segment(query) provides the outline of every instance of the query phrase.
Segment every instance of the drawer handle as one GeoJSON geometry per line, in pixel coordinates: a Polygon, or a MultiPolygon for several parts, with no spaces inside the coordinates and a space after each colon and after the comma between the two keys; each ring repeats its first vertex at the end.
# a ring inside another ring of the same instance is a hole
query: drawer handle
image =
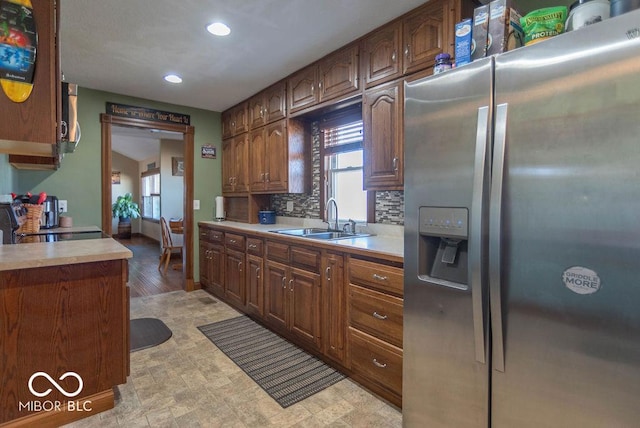
{"type": "Polygon", "coordinates": [[[286,277],[283,276],[282,279],[282,285],[283,289],[286,289],[286,277]]]}
{"type": "Polygon", "coordinates": [[[378,319],[381,320],[385,320],[389,317],[385,315],[381,315],[374,311],[372,315],[373,317],[378,319]]]}
{"type": "Polygon", "coordinates": [[[379,275],[375,273],[374,272],[373,277],[374,279],[382,281],[387,281],[388,277],[386,276],[379,275]]]}
{"type": "Polygon", "coordinates": [[[385,363],[379,363],[375,357],[372,361],[374,365],[375,365],[380,368],[386,368],[387,366],[387,364],[385,363]]]}
{"type": "Polygon", "coordinates": [[[249,244],[249,248],[252,249],[256,249],[257,247],[257,245],[255,244],[249,244]]]}
{"type": "Polygon", "coordinates": [[[235,244],[238,242],[234,239],[229,239],[229,241],[231,244],[235,244]]]}

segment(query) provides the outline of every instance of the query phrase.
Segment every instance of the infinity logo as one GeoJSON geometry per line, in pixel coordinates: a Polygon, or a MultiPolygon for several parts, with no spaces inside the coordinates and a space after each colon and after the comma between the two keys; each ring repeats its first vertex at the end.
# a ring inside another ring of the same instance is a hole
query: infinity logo
{"type": "Polygon", "coordinates": [[[52,389],[50,388],[43,392],[38,392],[34,390],[33,386],[33,382],[37,377],[41,376],[45,378],[61,393],[67,397],[74,397],[78,395],[81,391],[83,387],[83,380],[77,373],[73,372],[67,372],[62,375],[59,379],[61,381],[70,376],[71,376],[77,379],[79,384],[78,389],[75,391],[70,393],[65,390],[48,374],[44,372],[35,372],[30,378],[28,384],[29,389],[33,395],[38,397],[42,397],[46,396],[51,393],[52,389]]]}

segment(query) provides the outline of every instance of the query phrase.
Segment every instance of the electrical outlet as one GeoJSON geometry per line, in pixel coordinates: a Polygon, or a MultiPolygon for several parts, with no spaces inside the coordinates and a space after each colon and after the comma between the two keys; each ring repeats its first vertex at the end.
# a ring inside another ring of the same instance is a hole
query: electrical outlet
{"type": "Polygon", "coordinates": [[[200,208],[200,200],[194,200],[193,203],[193,209],[195,210],[199,210],[200,208]]]}
{"type": "Polygon", "coordinates": [[[287,201],[286,206],[287,213],[288,212],[292,212],[293,210],[293,201],[287,201]]]}
{"type": "Polygon", "coordinates": [[[62,213],[67,212],[68,208],[67,204],[67,200],[59,200],[58,203],[58,209],[60,213],[62,213]]]}

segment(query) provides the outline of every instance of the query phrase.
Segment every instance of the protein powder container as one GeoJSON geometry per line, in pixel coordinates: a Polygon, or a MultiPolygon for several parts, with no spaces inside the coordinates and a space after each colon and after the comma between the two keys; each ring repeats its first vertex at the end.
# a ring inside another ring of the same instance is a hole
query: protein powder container
{"type": "Polygon", "coordinates": [[[577,0],[570,7],[568,16],[565,27],[565,31],[570,31],[608,19],[610,15],[610,4],[609,0],[577,0]]]}
{"type": "Polygon", "coordinates": [[[617,16],[630,11],[636,9],[640,8],[640,0],[612,0],[610,6],[610,16],[612,17],[617,16]]]}
{"type": "Polygon", "coordinates": [[[434,75],[451,69],[452,67],[451,59],[450,54],[446,53],[442,53],[435,56],[435,64],[433,70],[434,75]]]}

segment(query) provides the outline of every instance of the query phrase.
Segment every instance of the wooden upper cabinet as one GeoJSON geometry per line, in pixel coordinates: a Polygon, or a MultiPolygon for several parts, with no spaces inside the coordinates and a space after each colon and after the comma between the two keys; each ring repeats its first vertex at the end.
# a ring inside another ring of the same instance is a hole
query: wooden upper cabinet
{"type": "Polygon", "coordinates": [[[221,121],[222,123],[222,138],[224,139],[232,137],[248,131],[249,130],[248,107],[248,102],[244,102],[231,108],[222,113],[221,121]]]}
{"type": "Polygon", "coordinates": [[[399,80],[370,89],[365,92],[363,103],[364,149],[364,189],[369,190],[403,190],[403,152],[404,148],[403,139],[403,81],[399,80]]]}
{"type": "Polygon", "coordinates": [[[245,133],[223,141],[222,148],[222,191],[224,194],[233,193],[247,193],[249,189],[249,164],[248,135],[245,133]]]}
{"type": "Polygon", "coordinates": [[[286,82],[283,80],[273,85],[265,90],[266,121],[267,124],[286,118],[286,82]]]}
{"type": "Polygon", "coordinates": [[[33,88],[30,95],[25,101],[17,103],[10,100],[4,93],[0,93],[0,148],[2,152],[21,154],[35,154],[52,156],[53,152],[51,148],[59,139],[58,124],[61,106],[60,101],[60,77],[58,59],[58,43],[56,43],[56,24],[56,2],[59,8],[60,2],[48,1],[33,1],[33,15],[38,34],[38,41],[36,63],[33,80],[33,88]],[[24,143],[43,143],[42,149],[39,144],[34,147],[27,148],[24,143]]]}
{"type": "Polygon", "coordinates": [[[316,104],[319,98],[317,84],[318,68],[316,63],[299,71],[290,77],[287,82],[287,92],[289,111],[292,113],[316,104]]]}
{"type": "Polygon", "coordinates": [[[397,21],[378,30],[366,38],[363,43],[363,59],[362,64],[365,87],[370,87],[400,77],[403,72],[402,60],[403,56],[402,45],[402,23],[397,21]]]}
{"type": "Polygon", "coordinates": [[[250,188],[251,192],[260,193],[282,193],[288,191],[288,155],[289,151],[286,128],[286,121],[282,120],[268,125],[265,127],[251,132],[250,145],[250,188]]]}
{"type": "Polygon", "coordinates": [[[282,81],[275,84],[251,98],[248,103],[249,113],[249,119],[250,129],[252,130],[286,117],[286,82],[282,81]]]}
{"type": "Polygon", "coordinates": [[[403,42],[404,56],[403,73],[408,74],[433,66],[435,62],[435,56],[447,49],[447,32],[453,31],[453,28],[449,29],[447,25],[451,6],[448,0],[429,2],[403,19],[403,42]]]}
{"type": "Polygon", "coordinates": [[[456,22],[460,21],[463,17],[472,17],[475,4],[470,0],[433,0],[401,18],[386,25],[376,30],[364,38],[362,59],[363,77],[367,88],[389,81],[394,80],[402,76],[424,70],[434,65],[436,55],[443,52],[447,52],[454,56],[454,39],[453,34],[456,22]]]}
{"type": "Polygon", "coordinates": [[[358,60],[359,50],[359,44],[353,44],[330,55],[319,62],[319,102],[331,99],[357,91],[359,87],[359,64],[358,60]]]}
{"type": "Polygon", "coordinates": [[[359,44],[352,44],[295,73],[287,81],[288,104],[290,113],[293,113],[325,101],[354,93],[359,89],[359,44]]]}

